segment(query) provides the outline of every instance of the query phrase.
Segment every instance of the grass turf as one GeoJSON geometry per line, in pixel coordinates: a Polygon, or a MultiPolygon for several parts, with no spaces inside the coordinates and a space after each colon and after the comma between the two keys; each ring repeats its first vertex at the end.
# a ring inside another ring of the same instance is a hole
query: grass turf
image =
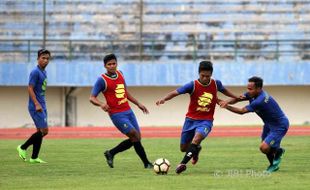
{"type": "MultiPolygon", "coordinates": [[[[244,138],[208,138],[203,143],[199,163],[193,167],[190,162],[186,171],[179,175],[175,174],[174,170],[179,161],[183,158],[183,154],[179,150],[179,139],[143,139],[143,143],[149,158],[153,161],[160,157],[165,157],[171,162],[172,166],[168,175],[164,176],[156,175],[152,170],[144,169],[142,163],[135,153],[133,148],[116,156],[114,162],[115,168],[111,169],[107,166],[103,155],[103,151],[119,143],[123,139],[78,139],[44,140],[40,156],[44,160],[49,164],[31,164],[23,161],[17,156],[16,146],[22,143],[22,140],[0,140],[0,153],[1,157],[0,174],[0,189],[72,189],[76,190],[83,189],[102,189],[115,190],[124,189],[128,190],[149,189],[159,190],[184,189],[265,189],[310,189],[310,137],[286,137],[282,144],[287,150],[280,167],[279,171],[269,175],[263,172],[268,165],[267,159],[258,151],[259,138],[248,137],[244,138]]],[[[29,148],[28,155],[32,154],[29,148]]]]}

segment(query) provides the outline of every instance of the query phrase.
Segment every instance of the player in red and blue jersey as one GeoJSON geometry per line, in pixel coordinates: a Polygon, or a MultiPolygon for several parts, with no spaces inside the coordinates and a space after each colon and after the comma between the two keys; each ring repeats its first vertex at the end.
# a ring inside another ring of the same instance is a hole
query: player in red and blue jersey
{"type": "Polygon", "coordinates": [[[141,143],[141,135],[139,126],[135,116],[129,105],[128,101],[130,101],[140,108],[145,114],[149,113],[147,109],[144,105],[140,103],[128,92],[123,74],[117,70],[117,57],[113,54],[109,54],[104,57],[104,66],[106,69],[106,73],[101,75],[97,80],[91,92],[90,101],[93,105],[98,106],[106,112],[108,113],[113,123],[122,133],[129,138],[125,140],[118,145],[111,149],[104,152],[108,165],[112,168],[114,167],[113,162],[114,156],[118,153],[127,150],[133,146],[136,152],[142,161],[145,168],[152,168],[153,166],[149,161],[145,152],[144,148],[141,143]],[[100,92],[104,95],[106,102],[100,101],[97,97],[100,92]]]}
{"type": "Polygon", "coordinates": [[[28,110],[35,124],[37,131],[23,144],[16,147],[20,157],[26,162],[26,151],[29,146],[33,145],[33,150],[31,158],[29,159],[30,163],[47,163],[38,157],[44,135],[45,137],[48,133],[47,114],[46,102],[45,99],[45,94],[47,82],[47,75],[45,69],[49,62],[51,55],[50,51],[41,48],[38,52],[38,58],[37,56],[38,65],[31,71],[29,79],[28,87],[29,99],[28,106],[28,110]]]}
{"type": "Polygon", "coordinates": [[[201,149],[201,143],[208,135],[211,132],[213,124],[213,118],[215,110],[215,107],[218,102],[217,92],[219,91],[229,97],[238,98],[228,90],[222,85],[221,81],[211,78],[213,71],[213,64],[209,61],[202,61],[199,65],[199,79],[188,83],[181,87],[169,93],[163,98],[156,102],[157,105],[163,104],[167,101],[181,94],[185,94],[186,93],[190,94],[190,102],[188,110],[183,127],[181,136],[180,149],[182,152],[186,152],[183,159],[176,169],[176,173],[179,174],[186,170],[186,165],[192,158],[192,164],[196,164],[198,160],[198,156],[201,149]]]}
{"type": "Polygon", "coordinates": [[[251,112],[255,112],[264,122],[263,131],[261,136],[262,142],[260,146],[261,153],[265,153],[270,164],[268,168],[267,167],[267,172],[273,172],[278,170],[281,159],[285,151],[280,145],[282,139],[288,131],[289,125],[289,120],[281,109],[277,102],[267,92],[263,90],[263,79],[255,76],[248,79],[247,91],[244,95],[237,99],[234,98],[224,102],[224,104],[220,103],[221,107],[223,107],[235,113],[239,114],[243,114],[251,112]],[[249,100],[250,104],[242,108],[239,108],[228,105],[229,104],[233,104],[240,101],[244,101],[245,100],[249,100]]]}

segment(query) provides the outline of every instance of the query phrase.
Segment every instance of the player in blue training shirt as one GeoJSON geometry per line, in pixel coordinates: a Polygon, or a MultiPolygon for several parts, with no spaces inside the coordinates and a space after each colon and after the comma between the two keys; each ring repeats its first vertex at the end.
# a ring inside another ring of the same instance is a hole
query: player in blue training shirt
{"type": "Polygon", "coordinates": [[[29,160],[30,163],[47,163],[38,157],[44,135],[45,136],[48,134],[47,115],[46,103],[45,98],[45,94],[47,82],[47,75],[45,69],[49,62],[51,55],[50,51],[43,49],[38,50],[38,55],[37,59],[38,65],[31,71],[29,79],[28,88],[29,97],[28,108],[30,114],[35,124],[37,131],[23,144],[18,146],[17,149],[20,158],[26,161],[26,151],[29,146],[33,145],[33,149],[31,158],[29,160]]]}
{"type": "Polygon", "coordinates": [[[263,85],[263,80],[260,78],[255,76],[248,79],[247,91],[242,98],[236,99],[230,99],[229,101],[221,102],[220,105],[225,108],[232,112],[239,114],[243,114],[251,112],[255,112],[264,122],[263,131],[261,136],[262,140],[260,147],[261,152],[266,155],[270,163],[269,167],[267,169],[268,172],[273,172],[278,170],[281,159],[285,151],[280,145],[282,139],[288,131],[289,125],[289,121],[288,119],[281,109],[278,104],[267,92],[262,89],[263,85]],[[239,108],[228,105],[244,100],[249,100],[250,104],[242,108],[239,108]]]}

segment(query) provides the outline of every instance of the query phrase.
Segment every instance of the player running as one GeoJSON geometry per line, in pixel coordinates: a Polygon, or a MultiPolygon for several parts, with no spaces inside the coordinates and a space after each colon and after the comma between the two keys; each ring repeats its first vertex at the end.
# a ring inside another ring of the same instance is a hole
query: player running
{"type": "Polygon", "coordinates": [[[26,151],[29,146],[33,145],[33,149],[31,158],[29,160],[30,163],[47,163],[38,157],[40,150],[43,138],[45,136],[48,134],[47,113],[46,103],[45,98],[45,94],[47,82],[47,74],[45,69],[49,62],[51,55],[50,51],[43,49],[38,50],[38,55],[37,59],[38,65],[31,71],[29,79],[28,88],[29,98],[28,109],[37,129],[37,131],[23,144],[18,146],[17,149],[19,156],[22,160],[26,161],[27,154],[26,151]]]}
{"type": "Polygon", "coordinates": [[[229,97],[238,98],[229,91],[222,85],[221,81],[211,78],[213,71],[213,64],[209,61],[202,61],[199,65],[199,79],[188,83],[181,87],[169,93],[163,98],[156,102],[157,105],[163,104],[167,101],[181,94],[185,94],[186,93],[190,94],[190,102],[183,127],[181,137],[180,148],[181,152],[186,152],[183,159],[177,167],[175,171],[178,174],[186,170],[186,165],[192,158],[192,164],[196,164],[198,160],[198,156],[201,149],[201,143],[208,135],[211,132],[213,124],[213,118],[217,101],[217,90],[229,97]]]}
{"type": "Polygon", "coordinates": [[[280,145],[282,139],[288,131],[289,125],[289,120],[281,109],[277,102],[267,92],[263,90],[263,79],[255,76],[248,79],[247,91],[242,98],[234,98],[224,102],[221,102],[220,105],[230,111],[239,114],[243,114],[251,112],[256,112],[257,115],[263,120],[264,124],[262,134],[261,136],[262,142],[260,146],[261,153],[265,153],[270,164],[267,169],[267,172],[273,172],[278,170],[281,162],[281,159],[286,149],[281,148],[280,145]],[[242,108],[239,108],[228,105],[229,104],[233,104],[240,101],[244,101],[249,100],[250,104],[242,108]]]}
{"type": "Polygon", "coordinates": [[[106,73],[101,75],[97,80],[92,90],[90,98],[90,102],[94,105],[99,107],[106,112],[108,112],[112,121],[119,131],[126,135],[128,138],[115,147],[111,149],[104,152],[109,167],[114,168],[113,161],[115,155],[132,147],[133,145],[136,152],[142,161],[145,168],[152,168],[153,166],[149,161],[146,154],[144,149],[141,143],[141,135],[139,126],[134,113],[131,109],[129,105],[128,100],[130,101],[140,108],[144,112],[142,113],[148,114],[149,112],[145,106],[140,103],[128,92],[123,74],[117,69],[117,57],[113,54],[109,54],[104,57],[104,66],[106,69],[106,73]],[[106,102],[101,102],[97,97],[100,92],[102,92],[105,98],[106,102]]]}

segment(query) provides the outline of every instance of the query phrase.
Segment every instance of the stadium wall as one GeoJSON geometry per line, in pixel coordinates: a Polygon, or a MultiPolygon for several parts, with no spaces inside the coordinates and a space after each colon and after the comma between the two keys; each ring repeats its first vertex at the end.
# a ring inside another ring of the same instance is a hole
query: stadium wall
{"type": "MultiPolygon", "coordinates": [[[[144,104],[148,107],[150,114],[145,115],[133,105],[132,107],[135,112],[141,126],[182,126],[187,108],[189,99],[188,95],[179,96],[163,105],[158,108],[154,103],[165,94],[179,86],[154,87],[156,86],[141,87],[136,87],[130,86],[129,91],[144,104]]],[[[33,122],[28,113],[27,107],[28,99],[27,88],[19,86],[14,87],[2,86],[0,89],[0,103],[1,107],[0,112],[0,128],[23,127],[33,127],[33,122]]],[[[291,123],[295,125],[309,124],[310,118],[309,103],[308,98],[310,94],[310,86],[266,86],[265,88],[278,102],[289,118],[291,123]]],[[[107,114],[97,107],[93,106],[89,103],[89,95],[92,87],[80,87],[74,94],[77,103],[76,108],[76,126],[113,126],[107,114]]],[[[48,87],[47,92],[48,120],[50,126],[65,126],[65,105],[64,101],[65,87],[48,87]]],[[[254,114],[249,114],[241,116],[234,114],[222,109],[217,108],[216,112],[214,125],[262,125],[261,120],[254,114]]],[[[244,86],[229,86],[227,87],[237,94],[241,94],[246,90],[244,86]]],[[[243,106],[245,102],[237,106],[243,106]]],[[[101,100],[103,98],[100,94],[101,100]]]]}

